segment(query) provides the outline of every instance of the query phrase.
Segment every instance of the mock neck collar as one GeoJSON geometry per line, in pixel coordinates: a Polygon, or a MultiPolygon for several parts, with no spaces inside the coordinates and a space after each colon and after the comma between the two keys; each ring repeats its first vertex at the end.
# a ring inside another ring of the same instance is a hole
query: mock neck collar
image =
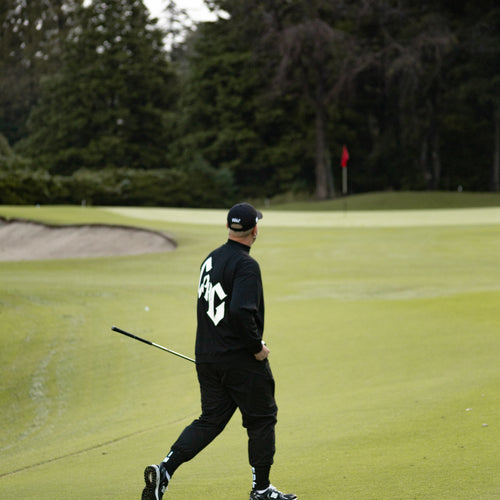
{"type": "Polygon", "coordinates": [[[244,244],[231,239],[228,239],[227,244],[234,247],[239,248],[247,253],[250,253],[250,246],[244,244]]]}

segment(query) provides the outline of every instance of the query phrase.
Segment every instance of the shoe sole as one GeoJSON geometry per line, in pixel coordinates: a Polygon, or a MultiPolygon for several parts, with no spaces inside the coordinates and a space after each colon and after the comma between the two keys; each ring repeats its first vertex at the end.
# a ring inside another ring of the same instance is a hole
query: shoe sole
{"type": "Polygon", "coordinates": [[[160,500],[159,493],[160,474],[157,466],[152,465],[146,467],[144,471],[144,476],[145,486],[143,490],[141,500],[160,500]]]}
{"type": "Polygon", "coordinates": [[[298,500],[297,496],[293,494],[283,494],[279,492],[273,492],[268,496],[267,494],[263,494],[253,493],[251,491],[250,500],[270,500],[274,499],[291,500],[298,500]]]}

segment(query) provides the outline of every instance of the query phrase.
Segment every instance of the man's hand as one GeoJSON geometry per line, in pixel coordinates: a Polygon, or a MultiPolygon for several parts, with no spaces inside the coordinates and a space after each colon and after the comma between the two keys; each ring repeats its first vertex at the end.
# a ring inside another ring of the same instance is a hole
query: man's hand
{"type": "Polygon", "coordinates": [[[264,343],[262,346],[262,350],[254,355],[254,356],[258,361],[262,361],[266,359],[268,356],[270,352],[270,351],[264,343]]]}

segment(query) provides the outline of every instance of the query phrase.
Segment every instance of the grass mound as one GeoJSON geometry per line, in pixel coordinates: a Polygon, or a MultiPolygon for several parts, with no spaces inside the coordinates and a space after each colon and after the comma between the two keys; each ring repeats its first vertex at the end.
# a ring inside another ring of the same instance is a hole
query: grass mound
{"type": "Polygon", "coordinates": [[[270,208],[276,208],[280,210],[298,210],[309,211],[314,210],[341,211],[352,210],[356,211],[363,210],[410,210],[433,209],[445,209],[491,207],[500,207],[500,194],[496,193],[452,192],[426,191],[424,192],[377,192],[346,196],[320,202],[302,201],[292,201],[281,198],[271,201],[270,208]]]}

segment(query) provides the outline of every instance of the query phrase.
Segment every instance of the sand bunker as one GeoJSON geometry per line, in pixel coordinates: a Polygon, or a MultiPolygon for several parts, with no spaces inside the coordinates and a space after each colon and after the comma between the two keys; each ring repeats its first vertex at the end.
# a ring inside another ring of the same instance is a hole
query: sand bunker
{"type": "Polygon", "coordinates": [[[25,220],[0,218],[0,261],[14,261],[79,258],[126,255],[133,255],[173,251],[176,247],[176,242],[164,233],[141,228],[98,224],[56,226],[25,220]]]}

